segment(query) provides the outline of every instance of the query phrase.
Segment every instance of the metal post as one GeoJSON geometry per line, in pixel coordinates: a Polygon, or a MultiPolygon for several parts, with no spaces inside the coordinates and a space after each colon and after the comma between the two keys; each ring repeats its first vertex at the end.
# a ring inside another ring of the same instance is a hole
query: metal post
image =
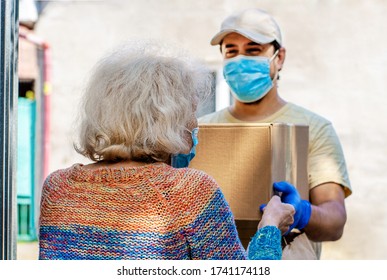
{"type": "Polygon", "coordinates": [[[16,259],[16,243],[17,239],[16,220],[16,149],[17,102],[18,90],[17,65],[18,35],[18,0],[0,0],[0,99],[0,201],[0,259],[5,260],[9,260],[16,259]]]}

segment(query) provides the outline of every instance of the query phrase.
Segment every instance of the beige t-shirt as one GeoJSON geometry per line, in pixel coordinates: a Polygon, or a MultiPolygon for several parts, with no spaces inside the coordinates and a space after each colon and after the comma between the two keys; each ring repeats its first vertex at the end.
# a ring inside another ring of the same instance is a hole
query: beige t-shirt
{"type": "MultiPolygon", "coordinates": [[[[345,160],[340,142],[331,122],[320,116],[306,109],[292,103],[288,103],[274,114],[264,119],[257,121],[259,123],[286,123],[308,125],[309,129],[309,147],[308,158],[309,188],[311,189],[321,184],[329,182],[333,182],[342,186],[347,198],[352,192],[345,160]]],[[[240,123],[244,122],[232,116],[226,107],[225,109],[204,116],[199,119],[199,123],[240,123]]],[[[312,243],[318,259],[321,251],[321,243],[312,243]]]]}

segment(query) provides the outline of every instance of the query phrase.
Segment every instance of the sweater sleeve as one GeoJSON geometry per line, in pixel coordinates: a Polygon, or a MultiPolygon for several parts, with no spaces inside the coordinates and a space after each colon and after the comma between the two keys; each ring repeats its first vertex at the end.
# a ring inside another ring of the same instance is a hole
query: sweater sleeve
{"type": "Polygon", "coordinates": [[[196,219],[185,228],[185,233],[190,249],[192,259],[209,260],[207,259],[218,260],[242,260],[247,259],[247,254],[240,241],[236,228],[233,216],[229,207],[220,189],[217,189],[204,209],[196,218],[196,219]]]}
{"type": "Polygon", "coordinates": [[[187,178],[187,182],[191,182],[190,187],[184,188],[184,201],[180,201],[179,208],[185,210],[178,213],[181,220],[188,221],[183,227],[182,234],[185,236],[191,259],[204,260],[235,260],[258,259],[279,259],[282,257],[281,238],[281,234],[279,229],[273,226],[268,226],[261,229],[257,232],[250,243],[249,257],[239,238],[234,218],[230,208],[220,188],[213,178],[203,173],[194,173],[195,176],[187,178]],[[192,181],[196,181],[193,185],[192,181]]]}
{"type": "Polygon", "coordinates": [[[248,258],[251,260],[280,260],[282,256],[281,239],[281,232],[277,227],[273,226],[267,226],[258,230],[250,242],[248,248],[248,258]]]}

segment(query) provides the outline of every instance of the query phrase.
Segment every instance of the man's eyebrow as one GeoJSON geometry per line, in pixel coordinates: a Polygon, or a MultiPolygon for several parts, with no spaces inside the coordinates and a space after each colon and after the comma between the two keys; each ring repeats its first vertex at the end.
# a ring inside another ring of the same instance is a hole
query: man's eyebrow
{"type": "Polygon", "coordinates": [[[263,46],[260,44],[252,41],[247,44],[247,45],[252,46],[263,46]]]}
{"type": "MultiPolygon", "coordinates": [[[[249,46],[257,46],[261,47],[263,45],[252,41],[246,44],[249,46]]],[[[231,48],[236,47],[236,44],[230,43],[229,43],[225,45],[225,48],[231,48]]]]}
{"type": "Polygon", "coordinates": [[[228,43],[230,44],[226,44],[225,47],[226,48],[231,48],[237,46],[234,44],[228,43]]]}

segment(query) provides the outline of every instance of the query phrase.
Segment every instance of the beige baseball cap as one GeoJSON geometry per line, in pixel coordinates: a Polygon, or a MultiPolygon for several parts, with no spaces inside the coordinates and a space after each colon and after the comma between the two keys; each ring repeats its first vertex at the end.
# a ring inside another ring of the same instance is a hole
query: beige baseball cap
{"type": "Polygon", "coordinates": [[[282,39],[280,29],[277,23],[271,15],[264,11],[260,9],[252,8],[254,9],[247,9],[234,13],[228,17],[222,22],[221,26],[221,30],[213,37],[211,41],[211,45],[217,45],[221,43],[225,36],[231,33],[235,32],[240,34],[244,36],[257,43],[262,44],[270,43],[276,40],[282,47],[282,39]]]}

